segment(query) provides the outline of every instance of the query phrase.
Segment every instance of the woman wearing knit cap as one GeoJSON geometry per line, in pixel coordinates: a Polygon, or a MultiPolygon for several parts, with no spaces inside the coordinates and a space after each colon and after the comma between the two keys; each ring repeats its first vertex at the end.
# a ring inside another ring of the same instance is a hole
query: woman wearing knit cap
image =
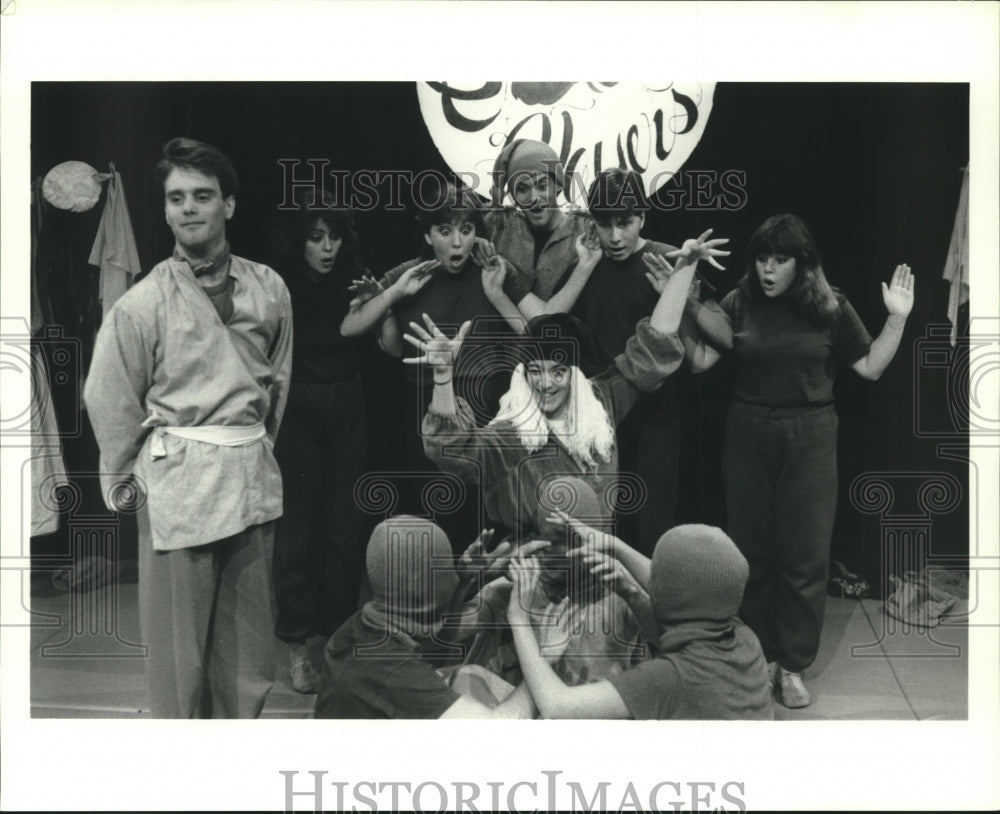
{"type": "Polygon", "coordinates": [[[583,559],[610,555],[624,567],[617,571],[595,566],[598,573],[632,580],[647,593],[659,632],[656,657],[598,682],[568,688],[547,663],[568,645],[569,613],[546,617],[540,644],[532,629],[532,618],[526,598],[533,590],[539,574],[537,560],[518,556],[511,562],[510,573],[514,584],[507,611],[524,678],[541,715],[547,718],[615,718],[704,720],[773,719],[773,705],[763,653],[755,635],[739,618],[738,613],[749,565],[732,541],[718,528],[701,525],[676,526],[659,539],[651,561],[616,538],[588,527],[564,515],[559,518],[584,538],[584,545],[573,551],[583,559]]]}
{"type": "Polygon", "coordinates": [[[635,404],[641,391],[653,390],[680,365],[683,353],[677,332],[690,284],[699,258],[715,263],[725,239],[708,240],[708,231],[672,254],[678,258],[676,270],[655,281],[662,291],[651,316],[640,321],[623,354],[605,369],[585,357],[582,349],[598,347],[586,327],[569,315],[544,316],[529,323],[529,360],[515,367],[509,391],[500,399],[500,412],[486,427],[477,427],[469,405],[454,392],[455,361],[471,325],[465,324],[451,340],[427,317],[424,325],[409,323],[413,334],[404,337],[422,354],[406,362],[427,365],[433,370],[434,391],[423,425],[424,448],[429,458],[442,469],[481,486],[488,516],[527,540],[537,533],[537,487],[547,476],[571,473],[589,485],[598,495],[609,516],[615,509],[617,485],[616,425],[635,404]]]}
{"type": "MultiPolygon", "coordinates": [[[[832,387],[839,362],[845,363],[864,378],[876,380],[892,360],[913,302],[913,279],[907,264],[897,266],[890,285],[881,284],[888,320],[874,342],[848,300],[827,283],[813,237],[800,217],[786,214],[770,217],[750,238],[746,272],[737,288],[725,297],[714,315],[723,348],[732,348],[736,362],[735,388],[726,423],[724,468],[729,532],[750,562],[750,575],[741,612],[762,643],[783,704],[794,709],[812,702],[800,674],[814,662],[819,647],[827,590],[829,552],[836,509],[838,481],[836,458],[838,421],[832,387]]],[[[719,359],[719,351],[703,342],[692,343],[685,338],[694,370],[708,368],[719,359]]]]}
{"type": "Polygon", "coordinates": [[[562,211],[557,200],[564,187],[564,169],[555,151],[546,143],[528,139],[516,139],[505,146],[495,161],[491,196],[494,210],[485,218],[490,244],[483,247],[487,255],[498,254],[511,263],[528,284],[529,297],[511,298],[528,316],[568,311],[600,256],[594,245],[584,240],[587,231],[585,217],[562,211]],[[547,310],[546,305],[556,293],[557,285],[571,268],[576,269],[547,310]],[[504,206],[509,195],[514,207],[504,206]]]}
{"type": "MultiPolygon", "coordinates": [[[[493,707],[457,692],[435,667],[455,657],[444,618],[446,614],[463,608],[462,600],[470,583],[482,577],[467,569],[461,576],[454,568],[451,544],[443,531],[429,520],[401,515],[380,523],[371,535],[366,554],[366,566],[373,593],[372,599],[345,622],[328,641],[314,717],[344,719],[531,718],[535,710],[525,687],[507,688],[506,697],[493,707]]],[[[486,574],[503,563],[507,548],[496,552],[500,557],[479,558],[475,542],[464,560],[481,559],[486,574]]]]}

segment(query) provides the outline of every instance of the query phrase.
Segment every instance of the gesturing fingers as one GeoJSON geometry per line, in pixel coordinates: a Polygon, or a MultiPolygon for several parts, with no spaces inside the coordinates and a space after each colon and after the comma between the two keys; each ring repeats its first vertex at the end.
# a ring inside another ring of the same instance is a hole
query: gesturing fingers
{"type": "Polygon", "coordinates": [[[551,546],[551,542],[547,540],[542,540],[532,540],[520,545],[519,550],[519,556],[530,556],[551,546]]]}
{"type": "Polygon", "coordinates": [[[486,553],[487,568],[492,571],[497,571],[503,568],[509,559],[513,548],[511,542],[503,542],[492,552],[486,553]]]}
{"type": "Polygon", "coordinates": [[[900,264],[895,269],[892,281],[892,285],[912,291],[913,285],[913,278],[910,267],[906,264],[900,264]]]}
{"type": "Polygon", "coordinates": [[[556,509],[552,511],[546,519],[546,522],[558,525],[567,525],[571,523],[571,518],[564,511],[556,509]]]}
{"type": "Polygon", "coordinates": [[[650,252],[642,254],[642,259],[649,268],[669,275],[673,272],[674,268],[667,260],[664,256],[650,252]]]}
{"type": "Polygon", "coordinates": [[[411,321],[409,325],[415,335],[425,341],[431,341],[433,338],[431,334],[422,326],[419,323],[411,321]]]}
{"type": "Polygon", "coordinates": [[[461,344],[465,339],[471,329],[472,325],[472,321],[466,321],[460,328],[454,340],[457,344],[461,344]]]}
{"type": "Polygon", "coordinates": [[[403,335],[403,339],[408,342],[415,347],[419,351],[424,352],[425,350],[424,341],[408,333],[403,335]]]}
{"type": "Polygon", "coordinates": [[[436,325],[428,314],[423,313],[422,316],[426,327],[430,334],[435,338],[445,339],[447,338],[441,330],[436,325]]]}

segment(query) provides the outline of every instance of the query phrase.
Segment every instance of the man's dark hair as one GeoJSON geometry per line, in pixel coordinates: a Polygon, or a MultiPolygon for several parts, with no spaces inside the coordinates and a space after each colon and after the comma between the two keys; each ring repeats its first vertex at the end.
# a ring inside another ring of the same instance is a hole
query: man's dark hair
{"type": "Polygon", "coordinates": [[[193,169],[207,176],[214,177],[218,180],[223,198],[237,195],[239,184],[237,175],[230,159],[216,147],[199,141],[182,137],[176,137],[167,142],[163,148],[163,156],[154,168],[154,177],[162,187],[171,171],[176,168],[193,169]]]}
{"type": "Polygon", "coordinates": [[[644,214],[649,208],[649,202],[645,192],[642,177],[636,172],[619,168],[611,168],[601,172],[592,183],[588,191],[588,208],[591,215],[595,220],[606,222],[617,217],[624,218],[644,214]]]}

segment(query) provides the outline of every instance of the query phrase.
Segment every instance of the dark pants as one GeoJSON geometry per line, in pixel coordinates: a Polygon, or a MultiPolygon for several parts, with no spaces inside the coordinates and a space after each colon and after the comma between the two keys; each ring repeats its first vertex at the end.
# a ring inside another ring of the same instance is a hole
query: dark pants
{"type": "Polygon", "coordinates": [[[363,518],[354,498],[355,483],[367,470],[367,444],[364,396],[359,376],[350,379],[331,383],[293,382],[275,450],[283,477],[284,513],[278,524],[274,561],[274,578],[277,609],[276,635],[285,642],[303,642],[312,635],[328,636],[355,610],[364,568],[363,518]]]}
{"type": "Polygon", "coordinates": [[[642,396],[633,409],[619,425],[617,432],[619,451],[619,469],[623,487],[619,494],[616,522],[617,534],[646,556],[651,556],[659,538],[676,524],[680,449],[680,423],[676,392],[669,380],[660,391],[642,396]],[[646,499],[636,511],[630,505],[642,496],[646,499]]]}
{"type": "Polygon", "coordinates": [[[185,550],[154,551],[147,509],[137,513],[139,536],[139,607],[143,642],[149,645],[148,677],[152,718],[258,718],[274,680],[275,664],[272,594],[270,580],[274,522],[252,526],[231,537],[185,550]]]}
{"type": "Polygon", "coordinates": [[[836,456],[838,418],[834,407],[770,408],[733,401],[726,420],[724,462],[729,534],[748,560],[750,572],[740,614],[758,636],[768,661],[776,661],[787,670],[799,672],[811,665],[817,653],[824,615],[829,552],[836,510],[838,482],[836,456]]]}

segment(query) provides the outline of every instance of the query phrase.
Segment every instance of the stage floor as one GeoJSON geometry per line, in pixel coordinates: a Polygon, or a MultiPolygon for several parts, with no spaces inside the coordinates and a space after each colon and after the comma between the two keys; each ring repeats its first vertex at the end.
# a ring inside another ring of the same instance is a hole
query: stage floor
{"type": "MultiPolygon", "coordinates": [[[[809,707],[793,711],[776,704],[779,720],[962,720],[968,716],[968,630],[962,623],[927,630],[906,626],[882,613],[880,601],[829,598],[821,650],[814,665],[804,675],[815,700],[809,707]]],[[[33,718],[149,718],[143,655],[138,627],[137,584],[116,584],[77,594],[57,593],[36,577],[32,591],[25,584],[25,618],[30,625],[30,710],[33,718]]],[[[289,685],[286,649],[276,641],[279,674],[262,713],[265,718],[311,718],[315,696],[298,695],[289,685]]],[[[316,662],[320,664],[323,640],[310,641],[316,662]]]]}

